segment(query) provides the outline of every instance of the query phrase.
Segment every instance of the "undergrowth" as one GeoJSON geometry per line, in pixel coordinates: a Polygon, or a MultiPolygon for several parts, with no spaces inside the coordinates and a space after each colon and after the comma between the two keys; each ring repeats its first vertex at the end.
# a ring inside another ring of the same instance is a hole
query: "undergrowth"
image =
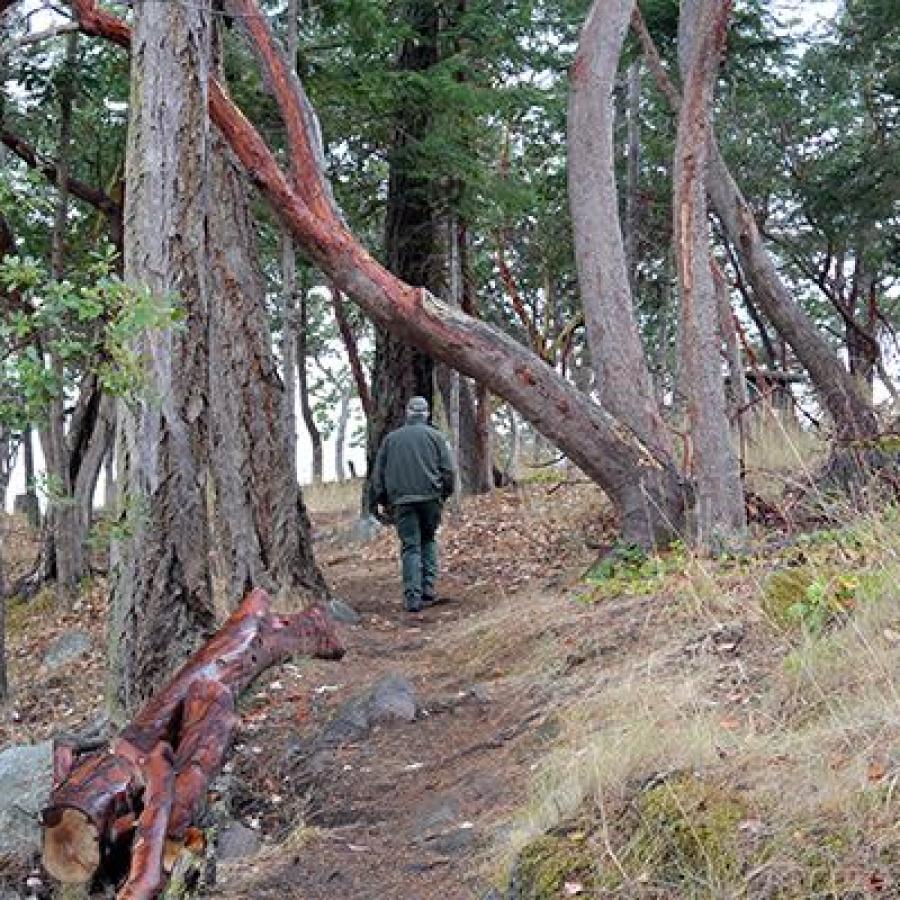
{"type": "Polygon", "coordinates": [[[559,897],[566,889],[587,897],[785,897],[900,896],[900,828],[897,824],[900,777],[900,511],[891,506],[846,518],[847,523],[774,544],[770,539],[740,557],[699,560],[680,547],[660,556],[620,550],[587,572],[580,598],[593,601],[599,618],[630,597],[647,597],[648,613],[639,640],[602,679],[585,679],[556,717],[562,723],[554,748],[538,765],[531,798],[510,838],[505,859],[519,897],[559,897]]]}

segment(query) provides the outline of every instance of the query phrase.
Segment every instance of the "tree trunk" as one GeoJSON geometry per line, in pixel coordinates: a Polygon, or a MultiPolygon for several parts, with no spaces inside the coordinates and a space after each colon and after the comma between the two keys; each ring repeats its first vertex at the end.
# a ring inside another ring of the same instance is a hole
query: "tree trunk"
{"type": "MultiPolygon", "coordinates": [[[[297,397],[297,354],[298,340],[296,314],[296,252],[293,240],[288,230],[283,227],[281,236],[282,248],[282,370],[285,389],[284,416],[285,422],[284,426],[288,443],[288,455],[296,469],[297,449],[296,401],[297,397]]],[[[298,0],[288,0],[286,16],[287,34],[286,46],[288,63],[292,68],[296,66],[299,38],[298,31],[299,19],[298,0]]]]}
{"type": "Polygon", "coordinates": [[[321,484],[323,480],[323,443],[321,433],[317,425],[311,401],[307,369],[308,365],[309,306],[310,296],[304,286],[301,292],[299,324],[297,344],[297,362],[299,381],[301,411],[306,429],[310,440],[312,453],[312,480],[314,484],[321,484]]]}
{"type": "Polygon", "coordinates": [[[343,483],[346,479],[344,459],[347,428],[349,420],[350,408],[350,402],[352,395],[352,386],[348,383],[341,391],[339,414],[335,437],[335,469],[337,481],[343,483]]]}
{"type": "Polygon", "coordinates": [[[657,403],[633,309],[628,268],[619,220],[613,137],[615,118],[613,90],[617,67],[635,0],[595,0],[588,14],[571,71],[568,121],[569,195],[574,231],[576,259],[589,346],[597,377],[597,388],[602,404],[660,458],[673,458],[672,444],[657,403]]]}
{"type": "Polygon", "coordinates": [[[145,701],[211,630],[214,619],[208,561],[209,543],[206,486],[209,393],[207,247],[208,213],[208,160],[207,89],[210,73],[210,9],[208,3],[166,4],[141,0],[135,6],[126,176],[125,275],[128,284],[165,296],[178,295],[185,316],[181,328],[144,333],[136,349],[146,361],[147,398],[138,404],[119,403],[121,495],[126,505],[127,535],[113,544],[109,663],[109,702],[115,720],[145,701]]]}
{"type": "Polygon", "coordinates": [[[213,137],[210,173],[209,267],[213,302],[209,311],[211,470],[216,490],[218,537],[227,564],[231,596],[241,596],[253,586],[262,586],[275,595],[287,595],[294,603],[304,595],[315,598],[326,595],[325,583],[313,557],[309,518],[298,484],[283,412],[286,396],[275,365],[265,303],[265,282],[259,266],[255,227],[250,214],[244,176],[223,138],[213,137]]]}
{"type": "Polygon", "coordinates": [[[25,494],[28,499],[28,521],[34,529],[40,527],[40,507],[35,485],[35,474],[33,440],[33,430],[30,424],[23,429],[23,461],[25,484],[25,494]]]}
{"type": "MultiPolygon", "coordinates": [[[[754,301],[794,351],[808,373],[822,404],[834,421],[838,438],[844,440],[870,437],[877,433],[878,427],[874,411],[859,391],[852,377],[811,319],[793,297],[779,274],[774,260],[764,244],[752,211],[734,179],[711,131],[706,185],[711,206],[736,254],[743,273],[753,290],[754,301]]],[[[667,76],[643,20],[636,11],[633,22],[650,68],[673,109],[677,111],[680,101],[677,91],[667,76]]]]}
{"type": "MultiPolygon", "coordinates": [[[[78,514],[75,505],[70,463],[65,431],[65,373],[63,360],[56,351],[50,351],[49,364],[55,381],[54,396],[50,405],[44,452],[48,472],[52,478],[48,517],[55,556],[56,589],[58,600],[65,606],[71,605],[77,595],[79,582],[85,571],[85,549],[80,540],[82,536],[78,527],[78,514]]],[[[76,79],[74,69],[77,56],[77,33],[67,35],[63,77],[60,84],[59,143],[57,171],[57,203],[51,241],[51,278],[61,282],[65,275],[65,245],[68,228],[69,200],[68,178],[73,104],[76,79]]]]}
{"type": "Polygon", "coordinates": [[[641,154],[640,132],[641,64],[638,58],[630,64],[627,71],[627,180],[625,214],[626,223],[625,232],[625,254],[632,296],[633,300],[637,294],[637,269],[639,246],[640,216],[640,176],[641,154]]]}
{"type": "Polygon", "coordinates": [[[44,825],[43,862],[50,875],[66,884],[83,884],[111,876],[131,856],[129,877],[118,898],[156,898],[166,878],[166,845],[178,852],[210,784],[225,758],[238,720],[234,710],[239,696],[262,671],[294,654],[307,654],[326,659],[340,659],[345,652],[330,620],[318,606],[293,616],[272,615],[266,593],[258,588],[249,594],[224,624],[139,711],[108,749],[92,740],[86,747],[64,742],[54,746],[54,787],[41,819],[44,825]]]}
{"type": "Polygon", "coordinates": [[[725,346],[731,386],[731,420],[740,425],[748,409],[749,399],[744,366],[739,345],[733,310],[730,302],[727,284],[719,266],[713,261],[712,272],[716,297],[719,332],[720,337],[725,346]]]}
{"type": "Polygon", "coordinates": [[[737,458],[732,445],[722,373],[718,308],[712,273],[705,182],[715,78],[727,28],[728,0],[682,0],[679,24],[679,49],[682,62],[684,93],[679,119],[674,166],[673,213],[682,310],[682,350],[690,427],[695,464],[697,542],[703,547],[714,548],[722,541],[742,534],[747,524],[737,458]]]}
{"type": "MultiPolygon", "coordinates": [[[[407,283],[436,290],[441,283],[441,245],[435,211],[435,186],[430,176],[419,173],[417,164],[420,144],[427,139],[432,128],[433,112],[429,103],[403,97],[395,112],[394,137],[389,159],[390,166],[385,231],[386,267],[396,276],[407,283]]],[[[367,426],[367,472],[371,473],[375,456],[387,433],[404,423],[406,403],[412,395],[423,395],[433,409],[433,360],[397,335],[378,328],[376,335],[375,363],[372,378],[373,414],[367,426]]],[[[439,3],[428,1],[405,3],[404,19],[408,32],[402,43],[396,68],[399,73],[424,72],[438,63],[439,3]]]]}
{"type": "Polygon", "coordinates": [[[340,290],[331,284],[332,304],[340,334],[346,350],[357,393],[366,419],[371,418],[373,407],[369,386],[359,353],[356,337],[346,312],[340,290]]]}

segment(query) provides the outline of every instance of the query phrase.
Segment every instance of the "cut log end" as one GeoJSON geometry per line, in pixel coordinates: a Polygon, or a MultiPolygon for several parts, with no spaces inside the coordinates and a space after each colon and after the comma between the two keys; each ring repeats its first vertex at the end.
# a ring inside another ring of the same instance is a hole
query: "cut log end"
{"type": "Polygon", "coordinates": [[[84,884],[90,882],[100,864],[100,843],[97,828],[83,812],[70,808],[51,808],[44,811],[43,862],[50,875],[64,884],[84,884]]]}

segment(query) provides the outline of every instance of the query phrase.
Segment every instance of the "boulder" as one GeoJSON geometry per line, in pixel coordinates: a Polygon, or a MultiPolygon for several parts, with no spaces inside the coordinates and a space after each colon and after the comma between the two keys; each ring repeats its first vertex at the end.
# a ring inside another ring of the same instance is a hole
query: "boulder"
{"type": "Polygon", "coordinates": [[[46,741],[39,744],[13,746],[0,752],[0,854],[8,854],[22,857],[39,852],[41,843],[39,814],[46,802],[52,786],[52,742],[46,741]]]}
{"type": "Polygon", "coordinates": [[[343,623],[353,625],[358,624],[361,620],[360,616],[353,607],[344,601],[338,598],[333,598],[328,601],[327,607],[329,614],[334,620],[343,623]]]}
{"type": "Polygon", "coordinates": [[[372,690],[370,705],[370,721],[374,724],[396,719],[408,722],[415,721],[417,706],[414,688],[408,679],[401,675],[392,673],[379,680],[372,690]]]}
{"type": "Polygon", "coordinates": [[[261,847],[261,839],[257,832],[238,822],[233,822],[219,832],[217,843],[217,858],[223,862],[233,861],[255,855],[261,847]]]}
{"type": "Polygon", "coordinates": [[[80,631],[69,631],[59,636],[50,646],[44,655],[43,664],[52,669],[60,667],[85,654],[90,649],[92,641],[91,637],[88,633],[80,631]]]}

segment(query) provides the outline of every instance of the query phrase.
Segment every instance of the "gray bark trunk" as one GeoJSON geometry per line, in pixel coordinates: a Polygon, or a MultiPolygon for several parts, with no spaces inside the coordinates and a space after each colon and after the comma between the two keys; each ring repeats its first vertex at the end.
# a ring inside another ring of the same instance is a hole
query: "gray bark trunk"
{"type": "Polygon", "coordinates": [[[211,214],[209,224],[211,290],[215,299],[210,308],[210,464],[216,490],[218,539],[227,565],[231,596],[237,601],[250,586],[260,586],[295,605],[305,598],[316,599],[326,595],[325,583],[314,561],[308,516],[298,484],[283,412],[287,397],[277,373],[265,308],[265,282],[259,266],[254,224],[250,215],[243,174],[223,138],[214,137],[210,183],[211,214]]]}
{"type": "Polygon", "coordinates": [[[338,482],[343,483],[346,479],[344,456],[345,452],[347,427],[349,422],[350,404],[353,390],[351,384],[347,384],[341,391],[339,414],[335,437],[335,471],[338,482]]]}
{"type": "Polygon", "coordinates": [[[682,0],[679,36],[685,94],[680,111],[674,167],[674,229],[681,294],[682,326],[682,355],[695,467],[697,541],[703,547],[714,548],[722,541],[742,534],[746,525],[745,512],[738,462],[731,440],[722,372],[718,308],[712,273],[705,182],[713,93],[723,33],[728,19],[723,0],[682,0]],[[683,47],[684,35],[692,36],[683,47]]]}
{"type": "Polygon", "coordinates": [[[597,389],[602,405],[659,455],[672,457],[672,444],[659,410],[634,313],[627,262],[619,220],[617,189],[615,179],[613,134],[615,121],[613,90],[616,71],[635,0],[595,0],[586,20],[571,73],[568,121],[569,175],[569,196],[574,228],[576,260],[588,340],[597,377],[597,389]]]}
{"type": "Polygon", "coordinates": [[[713,269],[713,275],[717,306],[719,333],[725,345],[731,385],[731,417],[734,422],[740,423],[748,408],[749,396],[744,367],[734,321],[734,317],[726,280],[716,265],[713,269]]]}
{"type": "MultiPolygon", "coordinates": [[[[792,348],[808,373],[822,404],[834,421],[839,439],[867,438],[877,432],[877,418],[858,390],[852,377],[811,319],[793,297],[781,278],[774,260],[762,240],[752,211],[734,179],[711,131],[706,185],[710,202],[737,257],[741,269],[754,294],[752,302],[747,296],[748,306],[756,304],[792,348]]],[[[665,72],[656,49],[641,18],[637,16],[634,23],[650,68],[673,109],[677,110],[681,99],[665,72]]],[[[760,333],[765,334],[764,324],[759,323],[760,333]]]]}
{"type": "Polygon", "coordinates": [[[23,431],[23,460],[25,483],[25,494],[28,499],[28,519],[33,528],[38,528],[40,524],[40,507],[35,486],[35,474],[33,440],[33,429],[29,424],[23,431]]]}
{"type": "Polygon", "coordinates": [[[312,405],[309,385],[308,370],[309,305],[310,299],[309,294],[304,285],[301,291],[299,323],[297,346],[297,366],[301,412],[306,430],[310,440],[312,460],[312,480],[314,484],[321,484],[323,480],[323,443],[321,433],[317,425],[312,405]]]}
{"type": "Polygon", "coordinates": [[[640,225],[640,170],[641,154],[640,131],[641,69],[640,59],[631,63],[627,72],[627,171],[626,204],[625,253],[633,300],[637,291],[637,269],[640,225]]]}
{"type": "Polygon", "coordinates": [[[821,401],[834,422],[839,438],[846,439],[872,437],[878,429],[875,413],[860,391],[857,383],[813,322],[793,297],[777,271],[774,260],[764,244],[751,210],[731,174],[714,139],[711,144],[709,172],[707,183],[711,204],[737,254],[744,275],[753,289],[754,299],[761,310],[796,353],[798,359],[807,371],[821,401]]]}
{"type": "Polygon", "coordinates": [[[178,295],[185,315],[181,328],[143,334],[136,348],[146,361],[147,394],[135,404],[119,403],[121,493],[128,522],[127,536],[113,544],[109,661],[109,699],[113,718],[120,718],[144,701],[208,634],[214,623],[209,566],[209,536],[206,494],[208,380],[207,190],[208,160],[207,88],[210,72],[210,9],[208,3],[172,4],[137,0],[132,40],[130,114],[126,173],[125,276],[128,283],[164,296],[178,295]]]}
{"type": "MultiPolygon", "coordinates": [[[[58,355],[51,353],[49,363],[56,382],[56,393],[50,405],[45,456],[49,473],[53,476],[49,515],[49,520],[55,557],[56,589],[58,599],[64,606],[72,603],[77,595],[79,582],[85,572],[85,549],[81,540],[69,455],[65,433],[65,373],[63,361],[58,355]]],[[[58,196],[51,243],[51,278],[60,282],[65,276],[65,244],[68,227],[69,195],[68,188],[72,115],[75,83],[74,66],[77,56],[78,34],[67,35],[63,75],[60,88],[60,124],[57,175],[58,196]]]]}

